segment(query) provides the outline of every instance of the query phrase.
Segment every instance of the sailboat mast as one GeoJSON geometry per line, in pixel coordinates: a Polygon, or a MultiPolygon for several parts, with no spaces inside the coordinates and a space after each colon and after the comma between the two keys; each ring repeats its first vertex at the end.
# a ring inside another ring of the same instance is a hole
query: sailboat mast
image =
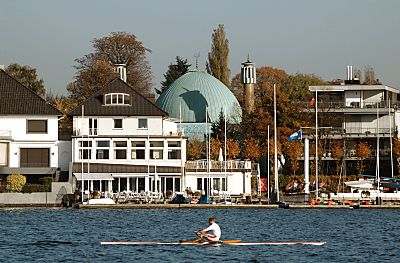
{"type": "Polygon", "coordinates": [[[267,137],[267,196],[268,204],[270,201],[270,147],[269,143],[270,137],[270,127],[268,124],[267,137]]]}
{"type": "Polygon", "coordinates": [[[388,99],[389,121],[389,128],[390,144],[390,148],[391,166],[391,176],[393,179],[394,175],[393,158],[393,150],[392,133],[392,126],[391,113],[390,96],[388,99]]]}
{"type": "Polygon", "coordinates": [[[318,190],[319,192],[318,170],[318,106],[317,108],[318,100],[318,91],[316,88],[315,101],[315,121],[316,125],[315,130],[315,171],[316,177],[315,181],[316,185],[316,190],[315,194],[317,199],[319,195],[318,190]]]}
{"type": "MultiPolygon", "coordinates": [[[[82,113],[81,130],[81,150],[82,148],[81,153],[81,172],[82,190],[82,196],[81,194],[82,200],[82,204],[84,200],[84,180],[83,176],[84,170],[83,160],[84,156],[83,141],[84,135],[83,131],[84,121],[84,105],[82,105],[82,113]]],[[[79,147],[79,142],[78,145],[79,147]]]]}
{"type": "Polygon", "coordinates": [[[277,112],[276,107],[276,86],[274,83],[274,169],[275,187],[276,197],[276,201],[279,202],[279,196],[278,177],[278,167],[277,148],[277,115],[276,117],[277,112]]]}
{"type": "Polygon", "coordinates": [[[380,165],[379,167],[380,162],[379,147],[380,149],[379,140],[379,103],[377,102],[377,137],[376,157],[376,162],[377,160],[376,167],[377,181],[378,193],[380,190],[380,165]]]}
{"type": "Polygon", "coordinates": [[[225,181],[225,191],[228,191],[227,186],[227,169],[226,165],[227,159],[227,128],[226,111],[226,107],[224,107],[224,135],[225,139],[224,158],[224,163],[225,181]]]}

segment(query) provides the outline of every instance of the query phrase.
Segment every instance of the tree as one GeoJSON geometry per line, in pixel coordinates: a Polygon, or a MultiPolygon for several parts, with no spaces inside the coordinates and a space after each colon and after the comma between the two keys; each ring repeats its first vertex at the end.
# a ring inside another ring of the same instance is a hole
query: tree
{"type": "Polygon", "coordinates": [[[14,63],[8,66],[5,70],[6,72],[20,82],[20,83],[29,88],[39,95],[44,97],[45,93],[44,83],[42,79],[38,79],[37,71],[36,69],[26,65],[22,66],[18,64],[14,63]]]}
{"type": "Polygon", "coordinates": [[[80,102],[85,100],[92,94],[104,86],[115,75],[114,70],[114,66],[118,64],[125,64],[127,71],[127,83],[131,85],[134,89],[143,94],[149,92],[151,85],[152,75],[150,66],[145,54],[152,51],[144,47],[143,43],[138,40],[135,35],[123,32],[112,32],[110,35],[92,40],[94,52],[74,60],[78,64],[74,67],[77,71],[74,83],[66,88],[71,94],[72,98],[80,102]]]}
{"type": "Polygon", "coordinates": [[[336,161],[336,175],[339,176],[340,171],[342,162],[344,157],[344,145],[343,140],[336,140],[332,143],[331,150],[332,156],[336,161]]]}
{"type": "Polygon", "coordinates": [[[302,155],[303,151],[302,143],[299,141],[287,141],[283,144],[285,151],[285,153],[289,160],[290,164],[290,168],[292,172],[292,175],[296,175],[296,172],[299,168],[298,158],[302,155]]]}
{"type": "Polygon", "coordinates": [[[221,141],[217,139],[213,138],[210,141],[210,156],[211,160],[218,160],[220,151],[220,148],[221,150],[223,146],[221,141]]]}
{"type": "Polygon", "coordinates": [[[238,142],[232,139],[228,139],[226,143],[227,144],[226,149],[227,147],[226,154],[227,152],[226,160],[235,159],[239,156],[240,152],[240,147],[238,142]]]}
{"type": "Polygon", "coordinates": [[[356,156],[357,156],[359,160],[357,166],[357,168],[358,174],[362,174],[362,173],[364,170],[365,166],[363,161],[371,156],[371,149],[369,145],[365,142],[360,142],[356,144],[356,156]]]}
{"type": "Polygon", "coordinates": [[[207,72],[218,79],[223,83],[229,88],[230,86],[230,70],[228,67],[229,43],[229,41],[227,40],[223,24],[219,24],[217,29],[215,29],[212,35],[212,39],[211,52],[208,53],[208,61],[206,65],[207,72]]]}
{"type": "Polygon", "coordinates": [[[66,115],[71,111],[77,106],[76,101],[66,96],[56,96],[54,97],[49,97],[48,100],[52,105],[64,114],[63,118],[59,119],[59,132],[62,134],[72,134],[73,128],[72,120],[66,115]]]}
{"type": "Polygon", "coordinates": [[[254,162],[258,161],[261,156],[262,153],[261,152],[258,141],[254,138],[249,138],[244,141],[243,156],[248,159],[249,159],[253,162],[254,162]]]}
{"type": "Polygon", "coordinates": [[[192,141],[189,141],[187,145],[187,150],[186,148],[187,155],[187,159],[190,160],[197,160],[202,158],[205,154],[205,148],[204,146],[198,138],[196,138],[192,141]]]}
{"type": "Polygon", "coordinates": [[[165,80],[161,82],[161,90],[155,89],[157,94],[160,94],[165,90],[177,79],[189,71],[191,64],[188,64],[188,63],[187,59],[180,58],[178,55],[176,58],[176,63],[174,64],[170,64],[167,71],[164,75],[165,80]]]}
{"type": "Polygon", "coordinates": [[[369,65],[367,65],[364,70],[364,80],[363,84],[370,85],[375,85],[380,84],[379,79],[375,79],[375,73],[373,67],[369,65]]]}

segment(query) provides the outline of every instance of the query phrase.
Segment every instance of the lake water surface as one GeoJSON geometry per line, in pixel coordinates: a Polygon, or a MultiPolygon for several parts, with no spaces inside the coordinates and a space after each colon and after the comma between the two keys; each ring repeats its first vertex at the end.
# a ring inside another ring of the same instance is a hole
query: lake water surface
{"type": "Polygon", "coordinates": [[[87,209],[0,209],[0,262],[185,262],[360,262],[380,262],[387,261],[400,262],[400,214],[398,210],[383,210],[373,209],[365,210],[335,209],[329,210],[307,209],[145,209],[120,210],[107,209],[88,210],[87,209]],[[161,241],[173,241],[194,238],[193,231],[207,225],[209,215],[214,215],[222,230],[222,239],[240,239],[244,241],[316,241],[323,240],[327,242],[324,246],[184,246],[180,245],[162,246],[100,246],[100,240],[161,241]]]}

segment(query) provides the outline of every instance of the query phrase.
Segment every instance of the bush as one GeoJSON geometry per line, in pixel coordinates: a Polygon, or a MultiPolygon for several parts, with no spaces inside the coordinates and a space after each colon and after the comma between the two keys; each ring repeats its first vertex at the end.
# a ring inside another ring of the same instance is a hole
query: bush
{"type": "Polygon", "coordinates": [[[37,184],[25,184],[23,188],[22,187],[22,192],[25,193],[42,192],[48,192],[48,187],[47,185],[37,184]]]}
{"type": "Polygon", "coordinates": [[[6,177],[6,187],[7,191],[12,192],[21,192],[23,188],[26,183],[26,177],[20,174],[13,174],[6,177]]]}

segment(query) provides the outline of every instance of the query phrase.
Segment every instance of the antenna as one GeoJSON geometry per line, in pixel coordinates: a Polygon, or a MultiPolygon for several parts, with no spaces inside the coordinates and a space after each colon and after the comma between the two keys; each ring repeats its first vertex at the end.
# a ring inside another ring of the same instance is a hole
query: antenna
{"type": "Polygon", "coordinates": [[[198,60],[200,56],[200,52],[198,52],[194,54],[194,57],[196,61],[195,64],[196,62],[196,69],[198,69],[198,60]]]}

